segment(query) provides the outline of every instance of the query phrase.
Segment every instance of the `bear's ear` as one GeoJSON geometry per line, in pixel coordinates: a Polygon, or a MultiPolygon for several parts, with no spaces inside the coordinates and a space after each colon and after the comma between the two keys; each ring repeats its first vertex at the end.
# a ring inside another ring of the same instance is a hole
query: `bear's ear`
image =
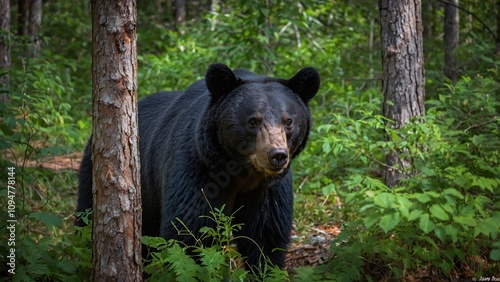
{"type": "Polygon", "coordinates": [[[293,91],[301,97],[303,101],[307,103],[310,99],[314,97],[317,92],[318,92],[320,84],[320,76],[318,72],[312,67],[306,67],[299,71],[297,74],[287,81],[286,85],[293,91]]]}
{"type": "Polygon", "coordinates": [[[218,98],[229,93],[233,90],[238,86],[238,80],[232,71],[229,67],[220,63],[210,65],[206,73],[205,78],[206,85],[210,93],[213,98],[218,98]]]}

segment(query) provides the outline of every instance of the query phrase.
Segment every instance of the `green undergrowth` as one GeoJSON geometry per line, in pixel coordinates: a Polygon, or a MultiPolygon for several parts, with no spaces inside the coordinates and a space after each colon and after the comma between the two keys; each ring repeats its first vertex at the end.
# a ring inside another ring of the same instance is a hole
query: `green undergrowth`
{"type": "MultiPolygon", "coordinates": [[[[476,21],[468,22],[466,41],[457,52],[462,77],[456,84],[446,83],[443,73],[442,39],[425,38],[426,98],[426,115],[397,131],[390,128],[391,122],[381,116],[380,54],[377,3],[331,1],[271,2],[252,4],[248,1],[230,0],[185,22],[182,34],[165,22],[171,17],[154,9],[161,1],[138,6],[138,81],[140,97],[162,90],[179,90],[202,78],[209,64],[221,61],[234,68],[247,68],[261,74],[290,77],[307,64],[317,68],[323,79],[319,92],[310,103],[313,125],[307,148],[293,163],[295,196],[294,225],[300,241],[317,224],[329,222],[342,226],[341,233],[332,243],[333,260],[318,267],[297,268],[291,276],[271,266],[252,272],[241,267],[241,258],[232,245],[233,239],[227,234],[240,227],[231,225],[231,218],[216,210],[210,215],[217,227],[203,229],[203,236],[212,236],[217,243],[207,248],[200,244],[194,247],[199,263],[189,256],[193,251],[181,243],[146,237],[145,242],[159,250],[143,268],[154,280],[164,275],[172,280],[191,279],[198,281],[245,281],[260,277],[266,281],[390,281],[418,277],[419,272],[437,274],[437,280],[448,279],[491,277],[499,274],[500,244],[498,235],[500,176],[499,153],[500,65],[490,38],[479,30],[476,21]],[[384,185],[385,157],[392,150],[402,151],[413,160],[412,175],[391,190],[384,185]]],[[[11,34],[12,67],[8,70],[12,86],[0,92],[0,172],[5,180],[10,168],[15,168],[15,198],[9,198],[8,187],[0,186],[0,203],[7,208],[10,200],[15,200],[16,232],[16,276],[8,276],[9,233],[7,227],[8,208],[0,210],[0,280],[29,281],[84,281],[89,279],[91,263],[90,228],[83,228],[76,237],[72,214],[75,208],[77,175],[74,171],[56,171],[31,167],[53,157],[82,151],[91,133],[91,45],[90,4],[46,0],[43,16],[43,47],[39,58],[28,58],[23,52],[30,48],[23,39],[11,34]]],[[[491,3],[484,1],[474,5],[476,15],[488,20],[491,3]]]]}
{"type": "MultiPolygon", "coordinates": [[[[181,222],[182,229],[178,230],[179,234],[193,237],[196,242],[196,246],[186,246],[181,242],[173,240],[166,240],[160,237],[143,237],[143,243],[157,251],[152,253],[151,258],[146,262],[144,270],[150,276],[148,281],[277,281],[290,281],[289,277],[287,272],[271,264],[263,257],[263,264],[256,268],[245,269],[242,256],[237,251],[234,245],[237,238],[231,235],[242,228],[242,224],[232,224],[232,217],[223,213],[224,206],[220,209],[212,209],[209,216],[203,216],[213,222],[215,227],[204,227],[199,230],[200,235],[196,235],[181,222]],[[210,246],[205,246],[206,242],[210,242],[210,246]]],[[[255,242],[255,248],[260,248],[255,242]]],[[[252,240],[250,237],[242,239],[252,240]]]]}
{"type": "Polygon", "coordinates": [[[317,131],[323,136],[310,150],[321,150],[331,161],[325,163],[324,172],[315,179],[313,184],[323,187],[323,194],[334,194],[340,196],[342,207],[336,212],[336,217],[342,224],[342,231],[331,246],[336,257],[328,264],[328,273],[336,273],[338,281],[401,279],[423,269],[432,268],[442,277],[475,278],[495,275],[500,269],[500,243],[498,234],[500,229],[500,140],[498,115],[500,107],[500,83],[494,79],[478,75],[472,78],[464,77],[455,85],[446,85],[434,99],[427,101],[427,116],[412,121],[400,130],[392,130],[390,121],[372,111],[366,103],[355,106],[353,119],[350,115],[333,113],[331,121],[318,126],[317,131]],[[412,160],[411,177],[402,180],[397,187],[390,189],[383,182],[381,172],[385,168],[384,156],[391,150],[402,152],[404,157],[412,160]],[[385,132],[391,139],[383,139],[385,132]]]}

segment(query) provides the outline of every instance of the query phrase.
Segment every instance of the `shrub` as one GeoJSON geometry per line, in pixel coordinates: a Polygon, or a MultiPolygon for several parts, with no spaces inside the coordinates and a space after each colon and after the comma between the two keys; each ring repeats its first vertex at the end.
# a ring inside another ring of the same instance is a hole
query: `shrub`
{"type": "Polygon", "coordinates": [[[400,278],[410,271],[429,266],[437,268],[444,276],[457,275],[458,269],[473,268],[473,275],[495,275],[500,258],[498,237],[500,217],[500,172],[499,155],[500,141],[498,137],[499,83],[493,80],[479,76],[473,79],[465,77],[455,87],[449,86],[439,96],[439,100],[431,100],[425,121],[415,120],[398,131],[385,125],[383,117],[361,111],[363,119],[357,120],[336,115],[331,123],[321,125],[318,130],[328,135],[322,140],[323,151],[344,163],[347,158],[351,162],[344,167],[350,174],[342,175],[341,184],[335,189],[343,200],[343,230],[332,246],[335,257],[330,264],[339,281],[358,280],[368,275],[375,280],[389,277],[400,278]],[[390,149],[406,153],[413,161],[414,177],[401,181],[398,187],[390,189],[381,181],[379,175],[371,174],[370,170],[384,165],[383,158],[390,149]],[[367,137],[373,130],[390,134],[389,142],[367,137]],[[476,262],[486,260],[493,261],[490,265],[476,262]]]}
{"type": "Polygon", "coordinates": [[[199,238],[182,224],[186,228],[177,232],[196,238],[197,246],[185,246],[180,242],[173,240],[166,241],[160,237],[143,237],[143,243],[159,252],[153,252],[150,260],[146,262],[145,272],[150,275],[150,281],[253,281],[257,280],[274,281],[289,281],[288,273],[278,267],[266,264],[257,270],[247,271],[242,266],[242,256],[233,248],[235,238],[231,234],[241,229],[242,225],[232,223],[232,216],[225,215],[223,211],[224,205],[221,209],[213,208],[207,218],[214,223],[214,227],[201,227],[199,238]],[[211,247],[205,246],[205,242],[212,242],[211,247]],[[197,261],[191,255],[196,257],[197,261]]]}

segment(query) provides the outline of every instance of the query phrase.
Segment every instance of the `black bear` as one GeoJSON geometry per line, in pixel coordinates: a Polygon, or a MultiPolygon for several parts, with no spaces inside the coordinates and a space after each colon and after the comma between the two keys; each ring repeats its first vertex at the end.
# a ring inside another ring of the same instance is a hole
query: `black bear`
{"type": "MultiPolygon", "coordinates": [[[[178,233],[178,229],[182,229],[179,220],[196,235],[201,227],[214,225],[204,215],[209,215],[210,207],[221,207],[225,205],[224,212],[230,216],[235,210],[233,222],[243,224],[237,238],[248,237],[236,241],[238,250],[250,267],[259,265],[263,253],[273,263],[282,268],[285,262],[286,250],[289,244],[292,226],[293,199],[291,161],[305,148],[310,130],[310,115],[307,103],[317,93],[320,83],[319,73],[312,67],[304,68],[289,80],[258,75],[246,70],[232,70],[224,64],[213,64],[208,68],[204,80],[197,81],[182,92],[163,92],[150,95],[139,102],[139,124],[143,221],[143,234],[184,241],[188,245],[195,245],[195,238],[178,233]]],[[[80,170],[77,213],[92,207],[92,172],[90,141],[85,151],[80,170]]],[[[77,221],[77,225],[83,225],[82,221],[77,221]]]]}

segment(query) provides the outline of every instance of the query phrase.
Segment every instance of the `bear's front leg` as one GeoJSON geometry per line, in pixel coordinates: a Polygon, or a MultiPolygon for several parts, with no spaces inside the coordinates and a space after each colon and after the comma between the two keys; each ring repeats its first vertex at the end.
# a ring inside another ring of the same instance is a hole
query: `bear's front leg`
{"type": "Polygon", "coordinates": [[[239,196],[235,207],[243,206],[240,210],[235,213],[235,222],[243,224],[241,231],[236,234],[238,251],[241,253],[248,267],[252,268],[262,266],[269,260],[271,264],[283,268],[285,264],[285,259],[291,236],[293,209],[293,194],[291,182],[291,174],[285,177],[266,188],[258,194],[251,192],[245,193],[239,196]]]}

